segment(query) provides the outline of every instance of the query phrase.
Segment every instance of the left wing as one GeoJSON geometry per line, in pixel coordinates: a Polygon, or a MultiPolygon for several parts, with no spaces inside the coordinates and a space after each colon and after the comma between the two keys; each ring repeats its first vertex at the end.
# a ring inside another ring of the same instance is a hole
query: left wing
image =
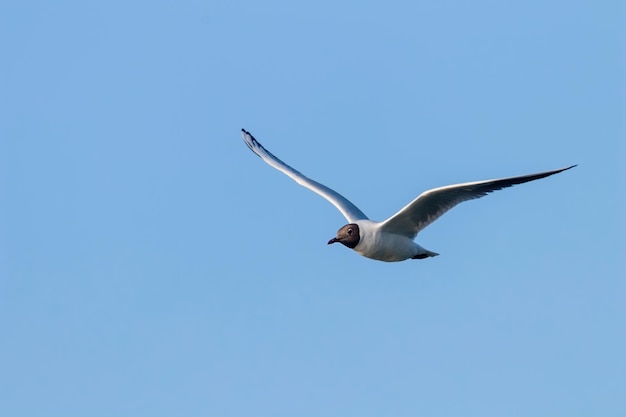
{"type": "Polygon", "coordinates": [[[335,206],[344,216],[351,224],[357,220],[361,220],[368,219],[366,215],[352,203],[340,194],[333,190],[307,177],[282,161],[266,149],[246,130],[242,129],[242,137],[248,147],[268,164],[291,178],[299,184],[309,189],[323,197],[335,206]]]}

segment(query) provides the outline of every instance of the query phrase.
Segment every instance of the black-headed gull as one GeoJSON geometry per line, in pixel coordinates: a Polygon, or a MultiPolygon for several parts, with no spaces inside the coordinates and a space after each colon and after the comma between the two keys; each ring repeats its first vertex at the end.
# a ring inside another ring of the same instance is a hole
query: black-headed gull
{"type": "Polygon", "coordinates": [[[422,259],[435,256],[439,254],[425,249],[413,241],[418,233],[449,210],[461,202],[482,197],[493,191],[550,176],[572,168],[576,165],[565,168],[529,175],[464,183],[436,188],[424,192],[394,215],[383,222],[371,221],[361,210],[343,196],[331,189],[307,177],[283,162],[267,150],[246,130],[242,129],[242,137],[249,148],[271,166],[287,175],[301,185],[324,197],[342,213],[349,223],[338,230],[337,236],[331,239],[328,244],[339,242],[365,257],[388,262],[401,261],[409,259],[422,259]]]}

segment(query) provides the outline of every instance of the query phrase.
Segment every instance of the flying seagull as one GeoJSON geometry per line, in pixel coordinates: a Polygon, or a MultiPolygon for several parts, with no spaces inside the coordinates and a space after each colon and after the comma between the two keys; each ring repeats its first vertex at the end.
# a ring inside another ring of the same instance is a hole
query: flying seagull
{"type": "Polygon", "coordinates": [[[331,244],[338,242],[364,256],[372,259],[389,262],[411,259],[422,259],[439,255],[422,247],[413,241],[418,233],[449,210],[461,202],[482,197],[494,191],[550,176],[575,167],[575,165],[560,169],[522,176],[471,182],[435,188],[424,192],[394,215],[382,222],[372,221],[356,206],[337,192],[307,177],[282,161],[266,149],[246,130],[242,129],[243,140],[251,150],[268,164],[291,178],[299,184],[322,196],[337,208],[349,222],[339,229],[336,236],[327,242],[331,244]]]}

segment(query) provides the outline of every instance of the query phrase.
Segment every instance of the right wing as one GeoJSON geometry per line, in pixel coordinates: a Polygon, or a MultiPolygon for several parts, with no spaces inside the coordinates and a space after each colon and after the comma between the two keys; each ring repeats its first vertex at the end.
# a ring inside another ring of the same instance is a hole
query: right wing
{"type": "Polygon", "coordinates": [[[309,178],[286,164],[271,153],[266,149],[246,130],[242,129],[242,137],[247,146],[258,156],[268,164],[291,178],[299,184],[309,189],[323,197],[336,207],[351,224],[357,220],[361,220],[368,219],[366,215],[347,199],[333,190],[309,178]]]}
{"type": "Polygon", "coordinates": [[[383,222],[382,229],[389,232],[413,238],[422,230],[452,208],[462,202],[482,197],[494,191],[543,178],[553,175],[572,168],[576,165],[569,167],[540,173],[514,177],[457,184],[437,188],[426,191],[390,218],[383,222]]]}

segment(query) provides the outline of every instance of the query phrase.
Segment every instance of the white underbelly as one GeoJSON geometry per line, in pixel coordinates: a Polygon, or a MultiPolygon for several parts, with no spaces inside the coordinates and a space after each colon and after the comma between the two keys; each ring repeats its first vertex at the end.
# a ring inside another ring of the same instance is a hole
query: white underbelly
{"type": "Polygon", "coordinates": [[[408,237],[393,234],[383,233],[375,233],[364,237],[354,249],[358,253],[366,257],[373,259],[390,262],[401,261],[411,258],[418,252],[418,246],[408,237]]]}

